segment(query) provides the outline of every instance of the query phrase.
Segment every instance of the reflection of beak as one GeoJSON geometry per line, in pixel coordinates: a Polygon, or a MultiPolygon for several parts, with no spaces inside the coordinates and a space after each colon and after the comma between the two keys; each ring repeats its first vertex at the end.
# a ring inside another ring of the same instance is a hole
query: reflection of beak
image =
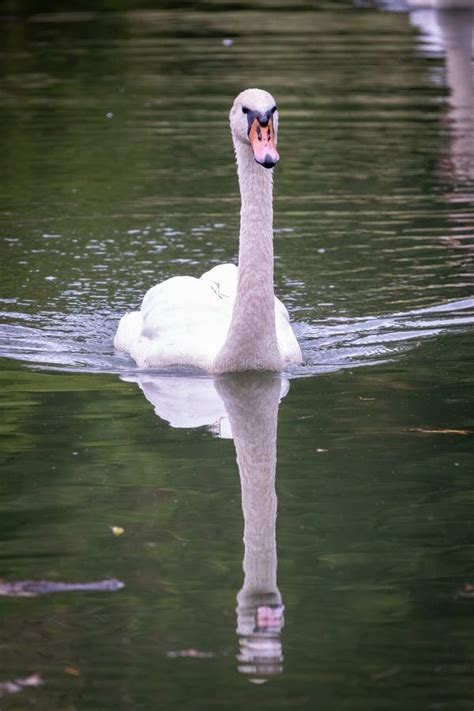
{"type": "Polygon", "coordinates": [[[250,126],[248,135],[255,159],[259,164],[266,168],[273,168],[279,160],[279,155],[276,149],[273,122],[272,117],[266,117],[262,123],[258,116],[254,118],[250,126]]]}
{"type": "Polygon", "coordinates": [[[271,604],[273,605],[259,606],[256,611],[256,619],[255,632],[269,632],[279,633],[283,625],[283,619],[284,605],[280,604],[271,604]]]}

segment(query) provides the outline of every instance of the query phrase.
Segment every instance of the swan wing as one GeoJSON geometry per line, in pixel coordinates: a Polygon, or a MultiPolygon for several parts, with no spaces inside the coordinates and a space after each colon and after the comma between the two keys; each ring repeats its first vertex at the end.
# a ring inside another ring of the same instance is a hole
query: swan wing
{"type": "Polygon", "coordinates": [[[183,276],[171,278],[153,287],[145,294],[140,311],[125,315],[121,320],[114,342],[118,349],[128,351],[139,366],[147,368],[159,368],[174,365],[185,365],[208,369],[224,342],[229,326],[232,306],[229,298],[221,298],[208,280],[183,276]]]}
{"type": "Polygon", "coordinates": [[[300,347],[290,322],[289,312],[284,305],[279,299],[275,297],[275,308],[276,330],[279,349],[285,363],[294,364],[298,364],[302,363],[302,355],[300,347]]]}
{"type": "Polygon", "coordinates": [[[203,274],[199,279],[208,285],[219,298],[228,300],[233,304],[236,295],[237,287],[237,279],[238,269],[234,264],[226,263],[227,264],[218,265],[203,274]]]}
{"type": "Polygon", "coordinates": [[[142,315],[140,311],[127,313],[121,318],[114,340],[114,346],[117,351],[129,352],[131,347],[140,337],[142,326],[142,315]]]}

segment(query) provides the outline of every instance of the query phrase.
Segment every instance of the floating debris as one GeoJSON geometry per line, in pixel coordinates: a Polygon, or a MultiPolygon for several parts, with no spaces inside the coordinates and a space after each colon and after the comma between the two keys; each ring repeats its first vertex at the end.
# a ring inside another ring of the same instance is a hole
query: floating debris
{"type": "Polygon", "coordinates": [[[110,528],[114,536],[120,536],[124,533],[125,529],[123,527],[117,526],[111,526],[110,528]]]}
{"type": "Polygon", "coordinates": [[[64,672],[69,675],[77,678],[81,676],[80,671],[75,667],[71,666],[67,666],[65,667],[64,668],[64,672]]]}
{"type": "Polygon", "coordinates": [[[0,596],[23,597],[34,597],[43,594],[61,592],[89,591],[100,592],[114,592],[124,588],[124,583],[116,579],[106,579],[106,580],[83,583],[68,583],[48,581],[32,581],[0,582],[0,596]]]}
{"type": "Polygon", "coordinates": [[[387,679],[397,674],[401,671],[401,667],[397,666],[393,666],[383,670],[379,672],[374,673],[370,676],[372,681],[379,681],[387,679]]]}
{"type": "Polygon", "coordinates": [[[459,590],[456,592],[456,596],[467,598],[474,598],[474,584],[466,583],[465,583],[463,587],[459,590]]]}
{"type": "Polygon", "coordinates": [[[222,44],[227,47],[228,47],[232,46],[234,42],[233,39],[229,38],[226,38],[222,40],[222,44]]]}
{"type": "Polygon", "coordinates": [[[0,682],[0,697],[1,697],[7,694],[14,694],[19,692],[26,688],[42,686],[43,682],[41,675],[36,673],[26,677],[17,679],[14,681],[10,681],[0,682]]]}
{"type": "Polygon", "coordinates": [[[417,432],[425,434],[441,434],[466,435],[472,434],[472,431],[465,429],[454,429],[444,428],[440,429],[418,428],[411,428],[407,431],[413,432],[417,432]]]}
{"type": "Polygon", "coordinates": [[[215,655],[211,652],[205,652],[194,649],[184,649],[186,650],[171,651],[167,652],[167,656],[173,658],[181,658],[185,657],[192,658],[213,658],[215,655]]]}

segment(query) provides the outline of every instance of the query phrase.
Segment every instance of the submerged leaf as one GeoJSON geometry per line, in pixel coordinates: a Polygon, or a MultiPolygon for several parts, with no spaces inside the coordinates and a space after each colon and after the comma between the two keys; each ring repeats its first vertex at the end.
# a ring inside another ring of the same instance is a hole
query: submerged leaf
{"type": "Polygon", "coordinates": [[[69,675],[72,676],[76,677],[80,677],[80,671],[76,668],[72,666],[68,666],[64,667],[64,672],[69,675]]]}

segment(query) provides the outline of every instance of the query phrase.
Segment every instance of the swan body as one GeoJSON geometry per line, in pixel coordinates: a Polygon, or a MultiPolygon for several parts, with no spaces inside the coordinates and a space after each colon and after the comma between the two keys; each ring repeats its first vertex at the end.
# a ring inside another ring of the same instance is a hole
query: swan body
{"type": "MultiPolygon", "coordinates": [[[[122,317],[114,342],[116,350],[129,352],[138,365],[143,368],[162,368],[174,365],[183,366],[194,366],[208,372],[216,372],[213,366],[217,356],[222,349],[229,330],[237,287],[237,267],[232,264],[223,264],[215,267],[198,278],[187,276],[173,277],[151,288],[144,297],[140,311],[130,313],[122,317]]],[[[301,352],[290,323],[287,309],[281,301],[275,297],[275,322],[278,345],[284,362],[301,363],[301,352]]]]}
{"type": "Polygon", "coordinates": [[[267,92],[251,88],[241,93],[236,99],[230,113],[230,122],[236,155],[242,203],[239,248],[239,266],[224,264],[215,267],[198,278],[187,276],[173,277],[151,288],[144,297],[140,311],[127,314],[121,319],[114,341],[116,350],[128,352],[140,368],[160,368],[172,366],[193,366],[210,373],[256,370],[279,371],[285,363],[300,363],[302,359],[300,348],[291,326],[287,310],[273,293],[273,247],[272,168],[279,158],[276,148],[278,118],[273,97],[267,92]]]}

